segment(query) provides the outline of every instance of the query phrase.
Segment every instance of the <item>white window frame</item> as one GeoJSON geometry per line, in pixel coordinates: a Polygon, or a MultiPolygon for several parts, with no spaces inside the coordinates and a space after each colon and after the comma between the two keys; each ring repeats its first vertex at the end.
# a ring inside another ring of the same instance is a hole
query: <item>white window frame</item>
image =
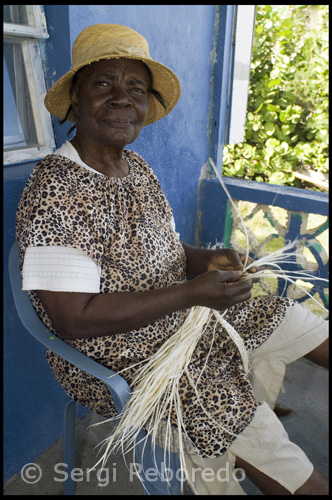
{"type": "Polygon", "coordinates": [[[247,113],[248,96],[253,43],[255,30],[256,10],[256,5],[237,5],[236,14],[235,41],[235,45],[232,88],[231,91],[231,96],[229,124],[229,130],[227,144],[243,143],[244,139],[245,125],[247,113]]]}
{"type": "Polygon", "coordinates": [[[49,36],[47,29],[44,8],[40,5],[25,6],[29,22],[29,26],[21,24],[8,23],[4,23],[4,40],[16,42],[15,40],[21,42],[22,52],[31,103],[32,110],[36,132],[37,146],[14,149],[9,151],[4,151],[4,165],[8,165],[40,159],[55,151],[55,144],[51,118],[44,105],[44,100],[46,93],[46,88],[39,44],[39,39],[47,39],[49,36]]]}

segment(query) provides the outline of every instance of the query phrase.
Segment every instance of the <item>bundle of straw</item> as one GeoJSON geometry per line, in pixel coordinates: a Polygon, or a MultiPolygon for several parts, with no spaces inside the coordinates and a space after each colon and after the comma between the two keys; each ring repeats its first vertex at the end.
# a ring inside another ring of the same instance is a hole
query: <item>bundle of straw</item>
{"type": "MultiPolygon", "coordinates": [[[[147,434],[146,439],[150,436],[155,446],[160,435],[159,429],[163,420],[164,446],[166,457],[166,450],[172,450],[173,432],[171,416],[176,414],[177,439],[181,468],[185,468],[183,432],[188,439],[182,417],[179,387],[181,377],[185,374],[199,401],[200,396],[188,370],[192,355],[213,314],[219,323],[227,330],[239,350],[246,373],[249,369],[248,355],[242,339],[231,325],[224,318],[220,313],[205,307],[197,306],[191,308],[185,321],[179,330],[173,335],[137,370],[132,383],[135,388],[116,428],[113,434],[100,443],[106,445],[105,452],[96,465],[101,463],[103,467],[109,455],[121,449],[123,453],[133,450],[140,430],[145,427],[147,434]]],[[[208,417],[212,418],[204,408],[201,403],[201,406],[208,417]]],[[[228,429],[221,427],[225,432],[228,429]]]]}
{"type": "MultiPolygon", "coordinates": [[[[232,326],[224,318],[226,310],[223,314],[205,307],[197,306],[191,308],[187,317],[180,329],[164,342],[157,352],[138,367],[132,383],[134,390],[129,401],[124,410],[113,434],[102,441],[101,445],[105,446],[104,453],[95,466],[102,462],[103,468],[110,454],[121,449],[123,453],[133,450],[140,431],[144,426],[147,432],[146,439],[151,436],[154,446],[157,442],[161,423],[164,435],[164,449],[172,449],[173,432],[177,433],[178,452],[181,466],[185,471],[185,439],[189,439],[183,422],[179,388],[180,380],[183,375],[187,377],[207,418],[215,423],[225,432],[233,433],[216,422],[200,402],[200,398],[195,381],[191,378],[188,368],[195,349],[213,315],[217,321],[228,333],[239,350],[245,372],[250,371],[248,356],[242,339],[232,326]],[[175,414],[175,427],[171,421],[175,414]]],[[[274,277],[281,277],[296,284],[290,273],[286,274],[282,269],[282,264],[293,262],[291,259],[297,252],[287,252],[295,247],[297,242],[292,242],[281,249],[253,262],[249,262],[249,250],[247,244],[247,251],[242,279],[251,279],[253,275],[250,271],[251,267],[265,266],[255,274],[255,278],[274,277]]],[[[233,202],[212,160],[210,161],[229,199],[233,202]]],[[[306,279],[313,279],[309,273],[297,273],[297,278],[306,279]]],[[[243,225],[245,230],[245,225],[239,213],[243,225]]],[[[212,340],[210,351],[213,344],[212,340]]]]}

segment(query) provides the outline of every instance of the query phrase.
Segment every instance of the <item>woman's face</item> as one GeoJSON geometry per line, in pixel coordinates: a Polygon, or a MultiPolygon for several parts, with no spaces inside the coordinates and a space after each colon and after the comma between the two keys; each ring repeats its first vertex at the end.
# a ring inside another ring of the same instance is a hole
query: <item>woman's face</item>
{"type": "Polygon", "coordinates": [[[78,83],[72,93],[72,105],[77,118],[77,134],[87,140],[91,139],[109,147],[113,146],[123,148],[137,138],[145,120],[148,108],[148,96],[150,85],[148,70],[142,62],[128,59],[115,59],[111,60],[102,60],[84,68],[79,76],[78,83]]]}

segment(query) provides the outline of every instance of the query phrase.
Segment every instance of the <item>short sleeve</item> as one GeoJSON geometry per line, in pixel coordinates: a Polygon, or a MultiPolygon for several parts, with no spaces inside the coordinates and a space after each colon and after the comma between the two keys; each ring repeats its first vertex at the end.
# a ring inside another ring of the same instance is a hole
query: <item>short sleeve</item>
{"type": "Polygon", "coordinates": [[[26,183],[18,208],[16,220],[16,235],[20,250],[20,257],[22,266],[25,252],[28,247],[59,247],[72,248],[80,251],[94,261],[97,266],[102,266],[103,243],[105,234],[106,223],[102,216],[102,212],[103,192],[93,184],[94,175],[62,156],[50,155],[37,165],[26,183]]]}
{"type": "Polygon", "coordinates": [[[100,281],[101,269],[95,262],[82,251],[74,248],[58,247],[28,247],[25,253],[23,267],[23,279],[22,290],[45,290],[63,292],[74,292],[99,293],[100,289],[100,281]]]}

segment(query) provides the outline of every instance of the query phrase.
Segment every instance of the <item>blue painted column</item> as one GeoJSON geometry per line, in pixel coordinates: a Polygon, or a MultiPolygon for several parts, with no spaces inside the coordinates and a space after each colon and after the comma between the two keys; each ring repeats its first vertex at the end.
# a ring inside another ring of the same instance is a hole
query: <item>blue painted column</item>
{"type": "Polygon", "coordinates": [[[223,148],[227,134],[228,124],[228,113],[230,94],[230,86],[233,51],[233,36],[234,14],[234,5],[216,5],[215,27],[213,53],[212,72],[211,79],[212,83],[210,109],[210,113],[208,125],[209,156],[212,158],[220,172],[222,171],[223,148]]]}
{"type": "Polygon", "coordinates": [[[208,157],[204,166],[198,188],[198,199],[196,237],[195,245],[199,247],[222,241],[224,233],[224,228],[226,215],[227,199],[225,195],[220,197],[220,192],[213,190],[207,194],[209,186],[205,182],[215,175],[212,168],[208,162],[208,158],[212,158],[219,172],[222,173],[223,150],[228,124],[228,112],[230,96],[233,49],[234,5],[217,5],[215,15],[213,48],[212,52],[210,104],[208,122],[208,157]]]}

